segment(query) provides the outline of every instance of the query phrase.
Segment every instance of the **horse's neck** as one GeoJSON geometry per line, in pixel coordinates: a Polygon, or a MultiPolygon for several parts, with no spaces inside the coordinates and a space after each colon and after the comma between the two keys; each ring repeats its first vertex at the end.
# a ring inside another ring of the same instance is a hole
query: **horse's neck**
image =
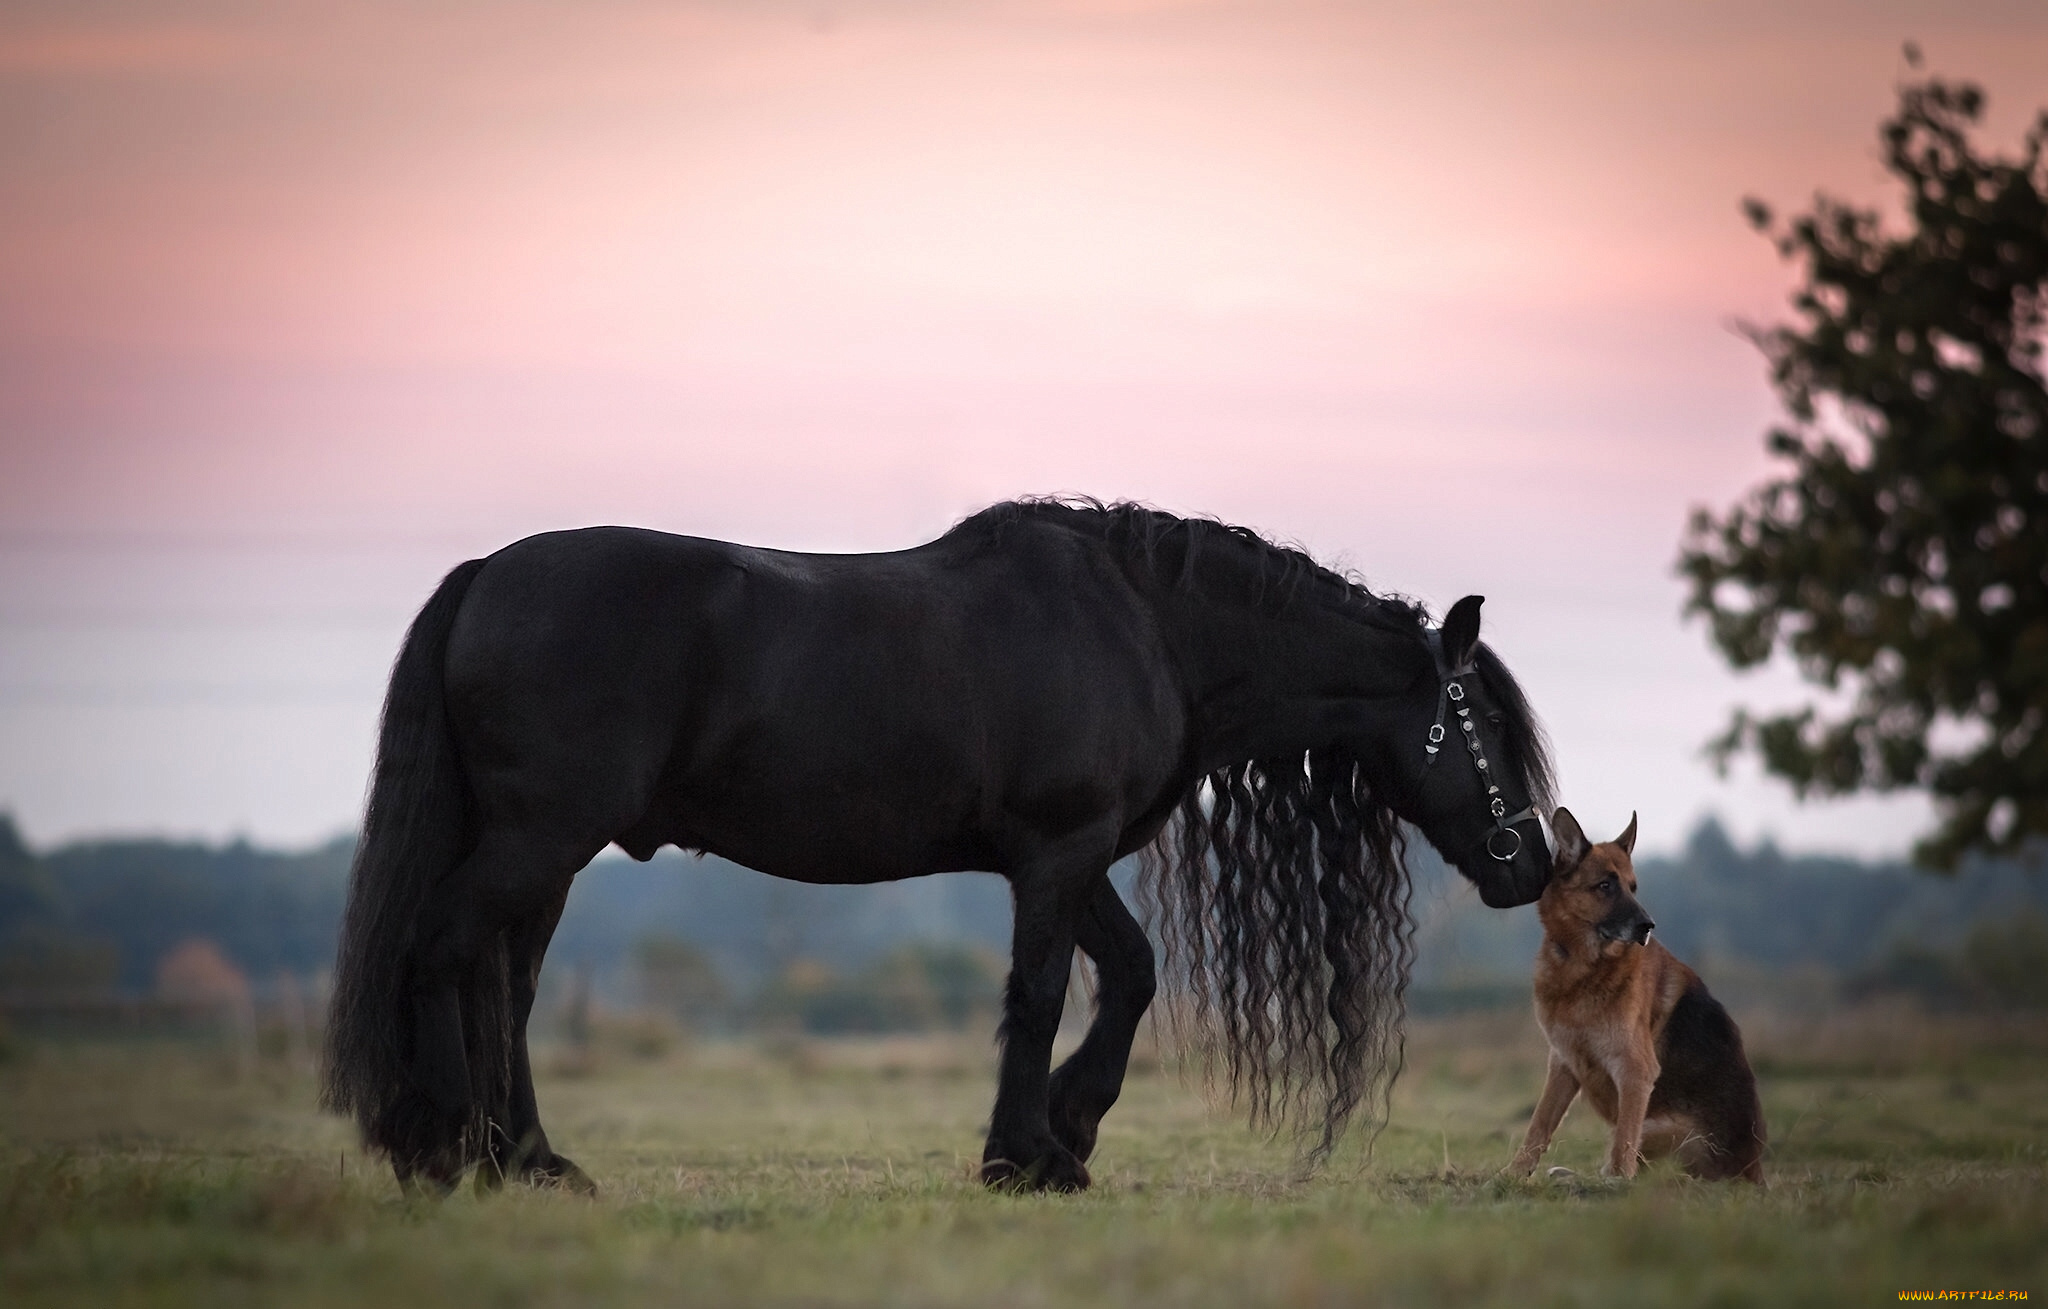
{"type": "Polygon", "coordinates": [[[1204,754],[1219,764],[1247,758],[1268,758],[1322,747],[1367,732],[1392,699],[1413,688],[1422,672],[1423,648],[1413,637],[1380,628],[1332,606],[1301,605],[1276,614],[1238,608],[1189,606],[1179,633],[1183,666],[1189,670],[1204,754]]]}

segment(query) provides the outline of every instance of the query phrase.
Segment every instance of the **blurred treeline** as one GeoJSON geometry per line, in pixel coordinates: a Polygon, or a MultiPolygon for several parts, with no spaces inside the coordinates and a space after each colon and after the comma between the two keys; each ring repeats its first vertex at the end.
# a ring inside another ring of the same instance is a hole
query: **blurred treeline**
{"type": "MultiPolygon", "coordinates": [[[[1006,960],[1010,910],[1005,883],[989,874],[959,874],[870,887],[822,887],[780,882],[718,859],[665,852],[647,865],[607,855],[579,877],[550,953],[542,1003],[658,1013],[693,1031],[883,1032],[992,1025],[1006,960]]],[[[1784,854],[1768,844],[1742,851],[1710,820],[1696,829],[1682,855],[1641,861],[1641,893],[1667,943],[1736,1003],[1812,1006],[1882,994],[1908,994],[1931,1008],[2048,1008],[2048,870],[1980,860],[1945,878],[1897,865],[1784,854]]],[[[152,840],[92,841],[32,852],[0,814],[0,997],[19,1015],[47,996],[163,994],[167,962],[202,941],[245,978],[258,1004],[279,987],[317,997],[332,959],[352,845],[347,839],[297,853],[152,840]]],[[[1491,912],[1418,841],[1413,859],[1419,954],[1411,1005],[1419,1013],[1527,1003],[1527,978],[1539,934],[1533,909],[1491,912]]],[[[1116,870],[1127,888],[1135,870],[1116,870]]]]}
{"type": "Polygon", "coordinates": [[[268,978],[282,971],[307,978],[331,967],[353,841],[341,839],[305,853],[263,851],[241,842],[222,847],[154,840],[94,841],[65,845],[37,856],[25,846],[10,818],[0,814],[0,990],[39,988],[146,990],[154,985],[159,963],[187,939],[210,939],[250,977],[268,978]]]}

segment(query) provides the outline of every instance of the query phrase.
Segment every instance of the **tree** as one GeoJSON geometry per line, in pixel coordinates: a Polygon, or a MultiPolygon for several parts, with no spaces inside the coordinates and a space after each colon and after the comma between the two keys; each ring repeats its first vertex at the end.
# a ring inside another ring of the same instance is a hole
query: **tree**
{"type": "Polygon", "coordinates": [[[0,935],[22,923],[50,918],[58,912],[58,896],[47,868],[29,849],[22,839],[11,815],[0,811],[0,935]]]}
{"type": "Polygon", "coordinates": [[[1696,509],[1678,563],[1691,588],[1685,612],[1707,618],[1713,644],[1737,669],[1762,664],[1782,648],[1807,680],[1838,693],[1832,705],[1759,718],[1741,710],[1709,749],[1720,765],[1747,750],[1803,797],[1924,787],[1935,799],[1939,823],[1914,849],[1923,865],[1951,870],[1966,853],[2016,853],[2048,833],[2048,436],[2048,394],[2042,376],[2044,313],[2048,313],[2048,112],[2042,112],[2015,159],[1981,155],[1969,137],[1985,103],[1977,86],[1931,78],[1902,84],[1897,112],[1880,128],[1885,166],[1905,186],[1906,231],[1892,235],[1877,215],[1819,195],[1812,212],[1778,225],[1762,202],[1745,200],[1746,214],[1802,272],[1791,324],[1746,330],[1764,353],[1789,421],[1769,433],[1767,448],[1792,466],[1720,516],[1696,509]]]}

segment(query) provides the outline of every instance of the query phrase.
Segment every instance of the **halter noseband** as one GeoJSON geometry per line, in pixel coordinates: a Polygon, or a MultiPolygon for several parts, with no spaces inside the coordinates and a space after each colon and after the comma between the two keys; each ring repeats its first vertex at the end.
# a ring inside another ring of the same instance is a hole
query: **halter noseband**
{"type": "Polygon", "coordinates": [[[1456,668],[1450,667],[1444,653],[1440,630],[1425,631],[1425,639],[1439,675],[1440,689],[1435,722],[1428,731],[1425,768],[1434,766],[1444,739],[1447,710],[1455,705],[1458,722],[1486,793],[1496,830],[1485,841],[1486,852],[1498,862],[1511,862],[1519,853],[1523,841],[1514,824],[1539,817],[1533,804],[1512,815],[1506,814],[1506,804],[1493,778],[1470,708],[1462,703],[1467,695],[1460,679],[1476,673],[1476,665],[1470,661],[1456,668]],[[1495,851],[1495,844],[1504,835],[1512,841],[1506,854],[1495,851]]]}

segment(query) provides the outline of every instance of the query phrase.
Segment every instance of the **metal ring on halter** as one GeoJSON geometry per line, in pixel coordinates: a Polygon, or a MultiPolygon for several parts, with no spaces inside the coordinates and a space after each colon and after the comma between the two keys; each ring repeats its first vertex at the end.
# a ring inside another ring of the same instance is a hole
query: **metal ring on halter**
{"type": "MultiPolygon", "coordinates": [[[[1487,854],[1497,862],[1513,862],[1523,847],[1523,838],[1514,825],[1537,817],[1534,807],[1526,807],[1512,816],[1504,816],[1506,805],[1495,780],[1470,708],[1461,706],[1456,708],[1463,739],[1473,760],[1478,777],[1487,794],[1487,807],[1496,824],[1496,830],[1484,843],[1487,854]],[[1511,846],[1506,854],[1496,852],[1495,845],[1501,835],[1511,838],[1511,846]]],[[[1425,767],[1432,766],[1438,757],[1443,739],[1446,713],[1452,704],[1466,700],[1466,693],[1459,679],[1476,671],[1471,662],[1459,668],[1450,668],[1442,650],[1440,632],[1426,633],[1426,640],[1436,664],[1441,682],[1435,722],[1429,730],[1425,767]]]]}

